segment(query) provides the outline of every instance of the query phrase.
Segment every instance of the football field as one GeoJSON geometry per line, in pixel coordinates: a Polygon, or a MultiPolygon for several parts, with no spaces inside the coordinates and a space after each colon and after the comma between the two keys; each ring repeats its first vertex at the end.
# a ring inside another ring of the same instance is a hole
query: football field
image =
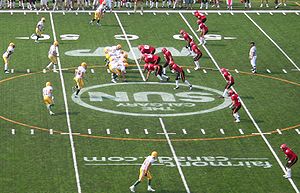
{"type": "MultiPolygon", "coordinates": [[[[137,180],[140,166],[145,158],[154,150],[158,152],[158,159],[150,169],[153,177],[152,186],[158,193],[284,193],[299,192],[300,182],[299,162],[292,167],[292,179],[283,178],[286,162],[284,154],[279,147],[284,142],[296,152],[300,154],[300,56],[299,52],[300,38],[300,11],[231,11],[206,11],[207,19],[206,23],[209,28],[206,45],[199,46],[204,55],[200,60],[201,69],[195,72],[193,58],[185,47],[185,43],[179,33],[182,28],[186,31],[199,43],[196,20],[191,11],[145,11],[143,15],[125,11],[106,13],[100,26],[88,24],[94,12],[9,12],[0,12],[0,46],[3,54],[10,42],[14,42],[16,46],[9,65],[11,74],[0,73],[0,137],[0,161],[1,165],[0,180],[0,193],[7,193],[75,193],[121,193],[130,192],[129,187],[137,180]],[[146,74],[142,72],[144,64],[140,59],[138,48],[139,44],[148,44],[156,47],[156,53],[164,60],[161,49],[165,47],[171,51],[177,64],[183,66],[187,78],[193,86],[193,90],[189,90],[188,86],[181,84],[179,89],[175,90],[175,76],[168,68],[169,82],[161,83],[152,73],[149,80],[145,81],[146,74]],[[121,44],[123,50],[129,53],[129,64],[126,75],[128,82],[123,82],[121,78],[117,83],[112,83],[104,61],[105,57],[104,47],[121,44]],[[223,93],[226,82],[219,71],[222,67],[227,68],[235,79],[234,88],[239,95],[242,103],[240,111],[241,122],[236,124],[230,110],[231,99],[218,97],[223,93]],[[88,66],[84,82],[85,86],[77,99],[72,91],[74,71],[82,62],[86,62],[88,66]],[[42,90],[48,80],[53,84],[55,105],[53,109],[56,115],[50,116],[43,102],[42,90]],[[48,51],[54,40],[59,42],[58,73],[44,70],[49,63],[48,51]],[[251,40],[256,43],[258,56],[257,63],[258,74],[252,74],[248,56],[251,40]],[[42,16],[46,18],[44,37],[36,44],[33,36],[36,24],[42,16]]],[[[146,179],[136,188],[136,192],[147,192],[146,179]]]]}

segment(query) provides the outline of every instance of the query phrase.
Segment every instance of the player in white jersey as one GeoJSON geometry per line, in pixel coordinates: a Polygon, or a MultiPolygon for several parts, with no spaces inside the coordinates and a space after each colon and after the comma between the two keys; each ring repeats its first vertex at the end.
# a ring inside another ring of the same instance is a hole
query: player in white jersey
{"type": "Polygon", "coordinates": [[[84,86],[84,81],[83,79],[86,72],[87,66],[88,65],[84,62],[82,62],[80,66],[75,70],[75,77],[72,79],[74,80],[76,84],[75,87],[72,88],[75,93],[76,91],[75,95],[75,98],[77,98],[80,91],[84,86]]]}
{"type": "Polygon", "coordinates": [[[45,19],[43,16],[40,21],[37,23],[35,31],[36,38],[35,42],[38,43],[38,39],[42,37],[42,31],[44,31],[44,25],[45,19]]]}
{"type": "Polygon", "coordinates": [[[101,26],[100,21],[100,19],[104,17],[105,9],[106,2],[104,1],[103,0],[102,4],[100,4],[96,11],[95,11],[93,19],[88,23],[93,25],[93,22],[97,20],[97,25],[100,26],[101,26]]]}
{"type": "Polygon", "coordinates": [[[53,64],[53,72],[58,72],[56,68],[57,64],[57,56],[58,58],[57,48],[59,45],[58,41],[54,41],[53,45],[51,45],[48,53],[48,57],[50,61],[51,62],[47,65],[46,69],[49,70],[50,70],[50,68],[53,64]]]}
{"type": "Polygon", "coordinates": [[[256,49],[255,42],[251,42],[250,45],[249,57],[252,68],[252,73],[256,73],[257,72],[256,68],[256,64],[257,54],[256,49]]]}
{"type": "Polygon", "coordinates": [[[8,66],[10,58],[11,58],[11,56],[14,52],[15,44],[11,42],[8,47],[6,51],[6,53],[5,51],[3,55],[4,65],[4,73],[8,74],[9,72],[8,66]]]}
{"type": "Polygon", "coordinates": [[[52,106],[54,106],[54,102],[53,89],[52,84],[51,82],[47,82],[46,84],[46,88],[45,86],[42,91],[44,104],[45,104],[48,110],[50,115],[53,115],[56,114],[52,112],[52,106]]]}
{"type": "Polygon", "coordinates": [[[135,192],[135,187],[146,177],[148,180],[148,186],[147,190],[153,192],[156,190],[152,189],[151,184],[152,176],[149,170],[151,166],[155,161],[158,156],[158,153],[155,151],[153,151],[150,156],[147,157],[144,161],[141,167],[140,166],[139,179],[129,188],[131,192],[135,192]]]}

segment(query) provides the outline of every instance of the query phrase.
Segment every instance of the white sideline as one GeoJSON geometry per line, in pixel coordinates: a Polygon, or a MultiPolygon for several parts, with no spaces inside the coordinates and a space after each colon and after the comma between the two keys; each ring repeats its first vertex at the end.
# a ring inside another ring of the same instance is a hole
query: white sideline
{"type": "Polygon", "coordinates": [[[115,15],[115,16],[122,31],[125,37],[127,43],[133,56],[135,61],[140,73],[143,80],[143,81],[147,81],[146,80],[144,76],[138,61],[135,55],[132,47],[130,42],[127,37],[127,35],[118,16],[116,12],[115,15]]]}
{"type": "Polygon", "coordinates": [[[249,16],[246,12],[244,14],[258,29],[273,43],[280,51],[294,66],[298,69],[299,72],[300,70],[300,69],[296,64],[284,51],[265,31],[249,16]]]}
{"type": "MultiPolygon", "coordinates": [[[[242,99],[240,98],[241,103],[248,116],[249,117],[259,133],[271,152],[281,168],[284,173],[286,173],[286,172],[285,168],[277,155],[274,150],[265,136],[265,133],[263,133],[258,125],[252,116],[242,99]]],[[[220,71],[220,68],[218,64],[213,57],[205,45],[203,45],[203,47],[215,65],[218,69],[221,75],[223,76],[220,71]]],[[[200,43],[200,39],[199,38],[193,29],[185,18],[181,13],[178,14],[180,14],[182,18],[198,40],[200,43]]],[[[296,192],[296,193],[300,193],[297,187],[294,182],[290,177],[288,180],[296,192]]],[[[234,91],[236,90],[232,87],[232,88],[234,91]]]]}
{"type": "MultiPolygon", "coordinates": [[[[71,126],[70,120],[69,111],[67,100],[67,97],[64,80],[61,68],[60,58],[58,57],[57,59],[59,71],[61,82],[63,95],[66,112],[67,124],[69,132],[69,136],[72,153],[73,165],[74,167],[76,180],[77,188],[78,193],[81,193],[81,188],[79,174],[78,170],[78,166],[76,156],[74,143],[71,126]]],[[[57,41],[56,36],[53,18],[52,15],[51,11],[50,14],[50,18],[53,35],[54,41],[57,41]]],[[[59,56],[59,51],[57,47],[57,52],[59,56]]]]}
{"type": "Polygon", "coordinates": [[[166,138],[172,153],[174,159],[178,170],[181,177],[183,183],[185,187],[187,193],[190,193],[190,190],[188,186],[184,175],[180,166],[180,164],[177,157],[176,153],[172,144],[170,140],[169,136],[167,132],[164,124],[162,118],[159,118],[160,123],[166,138]]]}

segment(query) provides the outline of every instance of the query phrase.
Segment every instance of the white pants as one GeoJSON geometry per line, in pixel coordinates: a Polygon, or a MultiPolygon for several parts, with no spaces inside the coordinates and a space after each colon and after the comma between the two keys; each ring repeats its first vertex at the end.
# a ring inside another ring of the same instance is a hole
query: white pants
{"type": "Polygon", "coordinates": [[[256,68],[256,62],[257,56],[253,56],[251,60],[250,61],[250,62],[252,66],[252,68],[256,68]]]}

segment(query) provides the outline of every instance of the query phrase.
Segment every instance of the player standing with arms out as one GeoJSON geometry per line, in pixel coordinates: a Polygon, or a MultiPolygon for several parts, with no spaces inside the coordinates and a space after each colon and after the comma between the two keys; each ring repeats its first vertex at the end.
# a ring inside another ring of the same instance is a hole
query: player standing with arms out
{"type": "Polygon", "coordinates": [[[226,97],[229,89],[233,86],[235,82],[234,83],[234,78],[232,76],[225,68],[221,68],[221,72],[223,75],[227,83],[225,87],[225,89],[221,97],[222,98],[226,97]]]}
{"type": "Polygon", "coordinates": [[[4,65],[4,73],[9,74],[9,70],[8,67],[11,56],[14,52],[15,44],[11,42],[8,47],[6,51],[6,53],[5,51],[3,55],[4,65]]]}
{"type": "Polygon", "coordinates": [[[103,0],[102,4],[100,4],[96,11],[95,11],[93,19],[88,23],[92,25],[93,25],[93,22],[97,20],[97,25],[100,26],[101,26],[100,21],[100,19],[104,17],[105,8],[106,2],[104,1],[103,0]]]}
{"type": "Polygon", "coordinates": [[[76,84],[75,87],[71,88],[76,92],[75,94],[75,98],[77,98],[80,91],[83,87],[84,86],[84,82],[83,79],[86,72],[87,66],[88,65],[84,62],[82,62],[80,66],[76,69],[75,70],[75,76],[73,80],[74,80],[76,84]]]}
{"type": "Polygon", "coordinates": [[[241,107],[241,103],[239,99],[239,95],[232,90],[229,90],[228,92],[228,96],[231,97],[232,103],[230,106],[230,107],[232,110],[232,114],[235,119],[235,122],[238,123],[240,122],[240,117],[238,113],[238,112],[241,107]]]}
{"type": "Polygon", "coordinates": [[[38,39],[41,38],[42,38],[42,31],[44,31],[44,25],[45,19],[43,16],[40,21],[37,23],[35,31],[36,38],[35,42],[38,43],[39,43],[38,39]]]}
{"type": "Polygon", "coordinates": [[[57,64],[57,56],[58,58],[57,52],[57,48],[59,45],[58,41],[54,41],[53,45],[51,45],[48,53],[48,57],[50,61],[50,62],[46,67],[47,70],[50,70],[50,68],[53,64],[53,72],[58,72],[56,68],[57,64]]]}
{"type": "Polygon", "coordinates": [[[202,20],[198,20],[197,22],[199,26],[197,30],[198,33],[200,30],[200,44],[198,45],[206,44],[205,37],[204,37],[208,32],[208,27],[205,25],[206,24],[200,21],[202,20]]]}
{"type": "Polygon", "coordinates": [[[298,158],[298,157],[286,144],[282,144],[280,147],[286,156],[287,163],[286,164],[286,174],[282,176],[286,178],[291,178],[291,167],[297,162],[298,158]]]}
{"type": "Polygon", "coordinates": [[[196,70],[200,69],[200,66],[199,61],[202,56],[202,52],[200,50],[197,45],[193,44],[195,45],[192,45],[191,49],[195,55],[194,59],[193,57],[195,66],[194,70],[196,70]]]}
{"type": "Polygon", "coordinates": [[[162,48],[162,52],[164,56],[165,60],[165,63],[163,67],[163,74],[166,75],[166,67],[170,65],[169,64],[173,61],[174,61],[172,55],[170,51],[165,48],[162,48]]]}
{"type": "Polygon", "coordinates": [[[251,66],[252,66],[252,73],[257,73],[256,66],[257,53],[256,50],[255,42],[251,42],[250,45],[249,57],[251,66]]]}
{"type": "Polygon", "coordinates": [[[52,84],[51,82],[47,82],[45,87],[44,87],[42,91],[44,104],[45,104],[48,110],[50,115],[54,115],[55,113],[52,112],[52,106],[54,106],[54,102],[53,89],[52,84]]]}
{"type": "Polygon", "coordinates": [[[156,191],[151,187],[152,176],[150,172],[150,168],[153,163],[154,163],[158,156],[158,153],[155,151],[153,151],[150,156],[147,157],[144,161],[141,167],[140,166],[139,176],[138,180],[129,188],[131,192],[135,192],[135,187],[146,177],[148,180],[148,186],[147,190],[152,192],[156,191]]]}
{"type": "Polygon", "coordinates": [[[192,85],[188,82],[190,81],[186,80],[185,75],[185,73],[182,67],[181,67],[177,64],[172,61],[170,64],[170,66],[173,72],[174,71],[176,74],[175,82],[176,86],[174,89],[174,90],[179,89],[179,79],[183,80],[181,81],[183,82],[189,86],[189,90],[192,90],[192,85]]]}

